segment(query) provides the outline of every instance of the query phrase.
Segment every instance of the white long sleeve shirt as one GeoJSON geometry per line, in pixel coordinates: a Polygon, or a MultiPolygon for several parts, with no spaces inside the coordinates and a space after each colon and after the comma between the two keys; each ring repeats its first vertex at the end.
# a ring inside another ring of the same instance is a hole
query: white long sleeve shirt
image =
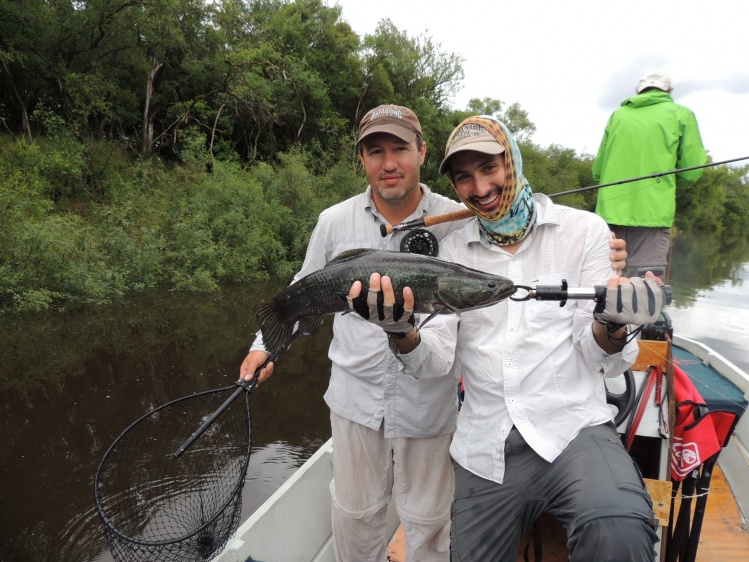
{"type": "MultiPolygon", "coordinates": [[[[435,372],[444,372],[453,366],[453,352],[459,362],[465,385],[465,401],[460,412],[450,451],[454,461],[479,476],[502,484],[505,469],[504,442],[514,424],[529,445],[547,461],[552,462],[583,428],[612,420],[612,414],[605,397],[604,377],[621,375],[635,361],[638,350],[636,342],[630,342],[621,353],[609,355],[594,341],[591,324],[594,301],[568,301],[564,307],[553,301],[514,302],[508,299],[494,306],[453,316],[437,316],[421,329],[421,344],[411,353],[397,356],[405,366],[405,374],[422,379],[435,372]]],[[[512,255],[487,241],[474,218],[464,228],[447,237],[441,244],[440,258],[508,278],[520,285],[560,285],[564,279],[571,288],[604,285],[613,274],[610,265],[609,230],[603,219],[591,213],[553,204],[547,196],[534,194],[537,222],[516,253],[512,255]]]]}
{"type": "MultiPolygon", "coordinates": [[[[334,316],[333,337],[328,354],[332,362],[330,382],[324,397],[330,409],[340,416],[375,430],[384,425],[385,437],[434,437],[451,433],[455,430],[457,411],[457,376],[451,371],[452,365],[440,364],[441,371],[429,372],[428,381],[402,375],[403,366],[390,351],[384,330],[353,313],[334,316]]],[[[380,225],[388,224],[377,211],[371,199],[371,187],[365,192],[322,211],[310,240],[303,266],[294,278],[293,282],[319,269],[345,250],[360,248],[398,251],[402,238],[409,232],[398,232],[386,237],[381,236],[380,225]]],[[[465,209],[462,204],[432,192],[422,183],[422,198],[415,212],[406,221],[465,209]]],[[[466,221],[455,221],[428,227],[438,240],[463,226],[466,221]]],[[[259,331],[251,350],[265,350],[259,331]]],[[[304,344],[300,339],[296,345],[304,344]]]]}

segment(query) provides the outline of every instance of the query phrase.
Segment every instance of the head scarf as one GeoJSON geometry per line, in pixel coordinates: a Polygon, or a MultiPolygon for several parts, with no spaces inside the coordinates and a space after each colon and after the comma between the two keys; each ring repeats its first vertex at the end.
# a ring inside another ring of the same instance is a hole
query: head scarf
{"type": "Polygon", "coordinates": [[[446,174],[461,199],[477,216],[481,227],[492,242],[499,245],[508,245],[519,241],[523,238],[534,218],[532,192],[530,185],[522,174],[522,158],[518,147],[510,132],[504,124],[489,116],[474,116],[466,119],[454,129],[447,142],[448,148],[457,132],[465,125],[473,123],[485,128],[504,148],[505,181],[503,186],[499,210],[494,216],[486,216],[468,201],[462,197],[455,186],[451,172],[446,174]]]}

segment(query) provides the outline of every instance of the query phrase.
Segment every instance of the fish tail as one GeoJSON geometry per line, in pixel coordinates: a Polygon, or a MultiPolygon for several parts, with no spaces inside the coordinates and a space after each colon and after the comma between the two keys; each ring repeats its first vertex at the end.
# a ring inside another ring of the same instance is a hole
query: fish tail
{"type": "Polygon", "coordinates": [[[257,320],[260,326],[264,344],[267,351],[274,357],[278,357],[283,354],[293,338],[292,338],[294,322],[290,323],[286,322],[279,314],[276,305],[275,301],[272,297],[262,300],[254,309],[257,320]]]}

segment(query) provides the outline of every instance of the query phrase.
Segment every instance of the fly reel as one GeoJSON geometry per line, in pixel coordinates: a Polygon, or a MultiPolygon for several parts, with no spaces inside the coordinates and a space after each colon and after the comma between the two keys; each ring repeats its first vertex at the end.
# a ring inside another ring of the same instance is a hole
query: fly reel
{"type": "Polygon", "coordinates": [[[400,246],[400,251],[406,253],[414,253],[436,257],[438,253],[438,241],[434,234],[424,228],[411,231],[402,238],[400,246]]]}

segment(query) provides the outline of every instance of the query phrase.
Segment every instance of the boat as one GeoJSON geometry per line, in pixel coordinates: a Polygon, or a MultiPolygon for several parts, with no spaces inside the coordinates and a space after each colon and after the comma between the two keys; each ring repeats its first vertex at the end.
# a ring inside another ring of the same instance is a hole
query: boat
{"type": "MultiPolygon", "coordinates": [[[[668,358],[686,372],[701,392],[711,411],[728,409],[736,412],[736,421],[717,459],[717,467],[707,479],[709,493],[700,494],[708,500],[704,520],[682,516],[687,524],[683,551],[691,534],[698,555],[691,559],[685,554],[678,560],[745,560],[749,547],[746,518],[749,513],[749,418],[740,419],[749,398],[749,375],[708,347],[694,340],[673,335],[672,342],[641,340],[639,358],[633,369],[635,385],[638,394],[646,383],[648,365],[659,362],[652,357],[668,358]]],[[[334,561],[330,515],[331,504],[329,485],[332,478],[332,443],[329,439],[280,488],[243,523],[214,562],[330,562],[334,561]]],[[[619,431],[624,435],[632,417],[641,414],[630,451],[643,472],[660,526],[662,539],[657,546],[657,560],[667,559],[661,548],[667,533],[675,540],[679,512],[692,513],[691,494],[677,495],[672,513],[671,501],[672,485],[669,473],[670,457],[669,440],[662,435],[663,415],[651,399],[641,408],[629,414],[619,425],[619,431]]],[[[542,518],[543,560],[548,561],[567,560],[564,532],[555,520],[542,518]]],[[[403,537],[395,510],[391,504],[388,511],[388,534],[392,537],[388,560],[404,562],[403,537]]],[[[618,377],[608,389],[613,395],[624,391],[625,377],[618,377]]],[[[533,541],[529,538],[521,542],[521,550],[533,541]]],[[[517,560],[524,560],[520,552],[517,560]]]]}

